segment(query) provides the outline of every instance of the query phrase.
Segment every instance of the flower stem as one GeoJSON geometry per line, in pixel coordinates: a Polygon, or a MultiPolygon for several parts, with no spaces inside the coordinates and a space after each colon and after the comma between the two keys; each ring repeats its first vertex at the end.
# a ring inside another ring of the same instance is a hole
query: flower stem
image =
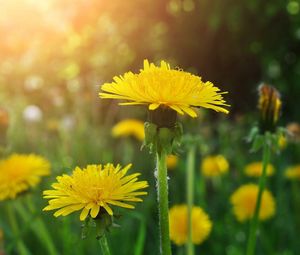
{"type": "Polygon", "coordinates": [[[103,255],[109,255],[111,254],[110,251],[107,240],[105,234],[103,234],[98,240],[101,248],[102,254],[103,255]]]}
{"type": "Polygon", "coordinates": [[[159,215],[160,237],[160,253],[163,255],[170,255],[171,253],[171,249],[169,233],[169,227],[168,204],[168,189],[167,170],[166,159],[167,155],[164,149],[163,149],[159,152],[161,153],[157,152],[157,189],[158,197],[159,215]]]}
{"type": "Polygon", "coordinates": [[[194,246],[192,240],[192,211],[194,200],[194,179],[195,161],[195,157],[196,147],[192,144],[188,151],[187,162],[186,176],[187,186],[187,196],[188,226],[188,240],[186,246],[186,254],[189,255],[194,255],[194,246]]]}
{"type": "Polygon", "coordinates": [[[46,249],[47,247],[48,254],[53,255],[58,254],[58,253],[54,245],[51,237],[47,229],[47,228],[42,219],[36,212],[32,201],[32,196],[27,196],[26,204],[28,205],[28,208],[25,208],[20,200],[15,202],[15,206],[16,210],[19,215],[23,220],[25,224],[31,223],[30,227],[36,236],[45,247],[46,249]],[[27,213],[30,212],[29,214],[27,213]]]}
{"type": "Polygon", "coordinates": [[[265,187],[266,177],[266,172],[267,168],[270,158],[270,154],[271,152],[270,147],[268,143],[268,139],[266,135],[265,135],[264,139],[263,156],[263,160],[262,173],[259,180],[259,187],[256,204],[254,214],[250,224],[250,230],[248,239],[247,250],[246,255],[254,255],[256,244],[256,237],[258,225],[258,219],[261,203],[263,191],[265,187]]]}
{"type": "Polygon", "coordinates": [[[7,212],[8,220],[13,234],[16,239],[17,237],[16,244],[17,242],[17,246],[18,254],[23,255],[29,255],[30,253],[22,240],[20,234],[18,223],[16,217],[15,218],[14,208],[12,208],[12,203],[8,204],[6,208],[7,212]]]}

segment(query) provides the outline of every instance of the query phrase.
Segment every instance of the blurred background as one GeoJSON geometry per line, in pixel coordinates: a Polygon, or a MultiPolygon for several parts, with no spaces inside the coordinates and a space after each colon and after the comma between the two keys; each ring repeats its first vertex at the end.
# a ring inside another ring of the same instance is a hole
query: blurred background
{"type": "MultiPolygon", "coordinates": [[[[133,161],[136,166],[134,170],[143,172],[143,178],[149,180],[151,185],[145,206],[137,206],[139,213],[123,223],[123,230],[116,232],[113,240],[122,237],[120,247],[112,247],[116,251],[122,247],[124,254],[133,254],[130,245],[132,236],[124,235],[127,230],[139,235],[141,240],[135,254],[151,254],[152,247],[158,247],[157,230],[154,226],[157,219],[153,171],[155,163],[146,151],[139,151],[140,143],[134,140],[120,141],[111,137],[111,127],[121,119],[130,118],[146,119],[146,112],[144,107],[118,107],[116,102],[98,99],[100,84],[111,81],[113,76],[140,69],[145,58],[157,63],[162,59],[170,62],[173,67],[178,67],[202,77],[204,81],[208,80],[230,94],[224,96],[231,106],[230,116],[213,113],[200,112],[200,118],[196,121],[184,118],[184,129],[194,134],[202,134],[205,144],[201,154],[223,153],[230,161],[232,184],[225,184],[228,195],[242,180],[238,178],[245,164],[252,160],[260,160],[260,155],[247,154],[250,147],[244,140],[256,120],[257,87],[262,81],[272,84],[281,92],[283,101],[282,125],[300,120],[298,101],[300,96],[300,2],[296,0],[250,0],[246,1],[230,0],[133,0],[129,1],[117,0],[108,1],[94,0],[0,0],[0,107],[9,113],[8,147],[10,152],[37,153],[46,156],[52,163],[53,176],[43,184],[47,189],[57,174],[70,171],[74,166],[111,161],[125,163],[133,161]],[[233,130],[232,137],[227,135],[233,130]]],[[[244,246],[246,226],[233,225],[232,215],[225,219],[221,216],[225,209],[230,213],[230,206],[216,198],[207,209],[214,219],[219,219],[211,238],[204,248],[212,254],[226,254],[240,254],[244,246]],[[233,238],[240,245],[234,246],[230,233],[234,233],[233,238]],[[214,240],[222,240],[217,246],[214,240]]],[[[286,184],[278,177],[273,184],[283,203],[281,212],[275,225],[271,223],[266,226],[274,229],[270,243],[261,244],[263,252],[276,244],[274,250],[283,254],[291,254],[299,248],[295,237],[298,224],[284,229],[285,221],[280,215],[287,213],[293,206],[288,204],[288,198],[281,193],[286,184]],[[276,234],[280,229],[282,236],[276,234]]],[[[183,203],[185,195],[177,190],[176,180],[180,181],[184,175],[184,162],[180,162],[178,173],[171,173],[172,180],[170,189],[174,195],[169,203],[183,203]]],[[[278,168],[283,169],[291,163],[297,163],[299,148],[294,145],[278,163],[278,168]]],[[[49,231],[55,233],[55,229],[62,221],[67,230],[71,223],[66,220],[54,219],[50,213],[45,216],[45,222],[56,222],[49,231]]],[[[76,226],[73,235],[65,245],[63,254],[67,254],[79,236],[80,228],[76,226]]],[[[96,249],[91,243],[77,249],[78,254],[96,249]]],[[[46,203],[37,196],[37,207],[42,208],[46,203]]],[[[212,199],[216,191],[213,185],[207,198],[212,199]]],[[[199,200],[201,196],[201,190],[195,195],[199,200]]],[[[200,204],[205,207],[206,203],[201,200],[200,204]]],[[[77,214],[73,220],[78,223],[77,214]]],[[[33,241],[27,235],[28,243],[33,241]]]]}

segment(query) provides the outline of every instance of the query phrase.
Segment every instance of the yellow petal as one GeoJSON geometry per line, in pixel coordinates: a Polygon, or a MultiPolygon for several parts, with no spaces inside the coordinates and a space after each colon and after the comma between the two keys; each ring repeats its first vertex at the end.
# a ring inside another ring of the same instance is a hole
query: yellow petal
{"type": "Polygon", "coordinates": [[[88,214],[90,210],[86,208],[84,208],[81,213],[80,216],[80,220],[83,221],[85,220],[88,215],[88,214]]]}

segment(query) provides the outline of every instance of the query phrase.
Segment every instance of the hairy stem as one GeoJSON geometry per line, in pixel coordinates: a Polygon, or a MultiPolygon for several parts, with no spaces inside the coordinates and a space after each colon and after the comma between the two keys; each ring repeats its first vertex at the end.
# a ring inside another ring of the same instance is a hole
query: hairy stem
{"type": "Polygon", "coordinates": [[[103,234],[98,240],[101,248],[102,254],[103,255],[109,255],[111,254],[110,251],[107,240],[105,234],[103,234]]]}
{"type": "Polygon", "coordinates": [[[186,254],[189,255],[194,255],[194,246],[192,240],[192,211],[194,200],[194,180],[195,160],[195,154],[196,150],[195,146],[192,145],[189,149],[187,159],[186,179],[187,185],[187,193],[188,223],[188,240],[186,246],[186,254]]]}
{"type": "Polygon", "coordinates": [[[167,155],[164,149],[162,149],[160,153],[157,153],[157,187],[158,199],[159,215],[160,237],[160,253],[163,255],[170,255],[171,253],[171,248],[170,241],[169,232],[168,199],[168,187],[167,170],[166,159],[167,155]]]}
{"type": "Polygon", "coordinates": [[[270,145],[269,147],[267,136],[265,136],[264,139],[263,156],[263,160],[262,173],[259,180],[259,188],[256,203],[254,214],[250,224],[250,230],[248,240],[246,255],[254,255],[255,251],[256,243],[256,237],[258,226],[258,218],[261,204],[262,196],[265,187],[266,177],[266,172],[268,164],[270,159],[270,155],[271,151],[270,150],[270,145]]]}

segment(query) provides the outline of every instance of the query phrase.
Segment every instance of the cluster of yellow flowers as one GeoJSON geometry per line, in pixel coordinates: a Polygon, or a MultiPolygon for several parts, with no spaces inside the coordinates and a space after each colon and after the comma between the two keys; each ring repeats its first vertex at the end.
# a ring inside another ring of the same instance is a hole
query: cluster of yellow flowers
{"type": "MultiPolygon", "coordinates": [[[[122,105],[147,105],[150,111],[166,108],[177,114],[186,114],[192,117],[197,117],[197,108],[202,107],[212,109],[218,112],[228,113],[222,92],[209,81],[203,82],[200,77],[179,70],[171,69],[169,64],[163,61],[157,66],[145,60],[143,69],[138,73],[127,72],[122,76],[114,77],[113,82],[102,85],[99,95],[102,98],[126,100],[122,105]]],[[[80,210],[79,220],[83,221],[88,217],[97,218],[101,212],[113,215],[113,206],[134,209],[133,202],[142,202],[141,196],[148,194],[144,189],[148,187],[148,182],[137,180],[141,173],[127,174],[132,165],[123,166],[110,164],[103,165],[88,165],[84,168],[76,167],[70,176],[65,174],[56,178],[56,182],[52,184],[52,189],[43,191],[44,198],[49,199],[48,205],[42,210],[46,211],[55,210],[54,217],[65,216],[80,210]]],[[[13,199],[19,194],[38,184],[43,176],[50,175],[50,163],[44,158],[34,155],[21,155],[15,154],[6,159],[0,161],[0,200],[13,199]]],[[[257,200],[258,186],[254,184],[241,185],[231,196],[230,201],[233,207],[233,212],[239,222],[243,222],[253,217],[257,200]]],[[[169,210],[170,232],[170,237],[176,245],[182,245],[186,243],[188,238],[188,212],[187,205],[175,205],[169,210]]],[[[265,85],[260,87],[260,98],[259,107],[262,113],[262,118],[272,124],[278,120],[281,107],[280,97],[277,91],[265,85]],[[270,106],[276,114],[270,115],[269,110],[270,106]],[[269,101],[270,94],[274,95],[273,101],[269,101]]],[[[192,240],[194,244],[200,244],[208,238],[212,230],[213,223],[208,215],[202,208],[195,206],[192,209],[192,240]]],[[[224,175],[229,171],[229,161],[222,155],[211,155],[203,158],[200,168],[202,175],[207,178],[212,178],[224,175]]],[[[132,136],[142,142],[145,138],[144,123],[135,119],[126,119],[116,124],[112,129],[112,136],[117,137],[132,136]]],[[[264,190],[259,215],[259,220],[265,220],[273,216],[276,210],[275,200],[270,190],[264,190]]],[[[247,176],[258,177],[262,175],[262,162],[253,162],[245,167],[244,171],[247,176]]],[[[286,176],[291,179],[300,178],[300,165],[287,169],[286,176]]],[[[176,155],[169,155],[167,159],[168,168],[172,169],[177,166],[179,159],[176,155]]],[[[270,163],[267,168],[267,176],[274,175],[274,168],[270,163]]],[[[285,147],[285,141],[283,137],[279,142],[281,147],[285,147]]]]}

